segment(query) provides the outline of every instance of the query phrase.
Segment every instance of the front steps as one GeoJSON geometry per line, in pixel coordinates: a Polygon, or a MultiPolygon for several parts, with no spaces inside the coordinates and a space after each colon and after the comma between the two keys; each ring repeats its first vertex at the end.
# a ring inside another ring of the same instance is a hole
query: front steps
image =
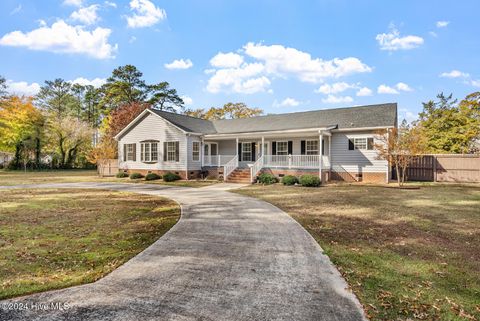
{"type": "Polygon", "coordinates": [[[250,170],[250,168],[236,168],[227,178],[227,182],[234,183],[251,183],[250,170]]]}

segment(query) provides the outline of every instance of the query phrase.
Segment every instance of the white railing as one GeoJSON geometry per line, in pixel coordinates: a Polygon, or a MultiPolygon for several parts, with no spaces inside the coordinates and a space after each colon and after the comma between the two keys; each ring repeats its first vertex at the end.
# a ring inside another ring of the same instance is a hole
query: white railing
{"type": "Polygon", "coordinates": [[[238,156],[234,156],[233,159],[232,159],[224,165],[224,181],[226,181],[228,176],[238,167],[238,156]]]}
{"type": "MultiPolygon", "coordinates": [[[[320,166],[320,155],[264,155],[264,167],[269,167],[276,168],[274,167],[291,168],[313,168],[318,169],[320,166]]],[[[323,164],[322,168],[328,168],[330,165],[328,160],[328,156],[322,156],[323,164]]]]}
{"type": "Polygon", "coordinates": [[[251,178],[251,182],[253,183],[256,176],[259,171],[263,168],[264,164],[264,156],[261,156],[250,168],[251,178]]]}
{"type": "Polygon", "coordinates": [[[233,159],[233,158],[237,156],[234,155],[204,155],[204,166],[216,166],[218,167],[223,166],[233,159]]]}

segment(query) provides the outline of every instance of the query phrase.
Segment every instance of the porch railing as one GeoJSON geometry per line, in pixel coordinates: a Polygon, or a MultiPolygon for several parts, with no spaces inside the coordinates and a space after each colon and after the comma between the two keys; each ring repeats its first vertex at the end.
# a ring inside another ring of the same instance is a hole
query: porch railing
{"type": "Polygon", "coordinates": [[[218,167],[223,166],[233,159],[237,155],[204,155],[204,166],[216,166],[218,167]]]}
{"type": "Polygon", "coordinates": [[[264,166],[264,156],[260,156],[257,161],[250,167],[251,181],[253,183],[255,178],[257,174],[264,166]]]}
{"type": "Polygon", "coordinates": [[[330,166],[328,156],[312,155],[264,155],[263,166],[273,168],[277,167],[286,168],[302,168],[306,169],[309,168],[313,168],[318,169],[320,166],[320,157],[323,157],[323,168],[329,168],[330,166]]]}
{"type": "Polygon", "coordinates": [[[238,167],[238,156],[234,156],[233,159],[232,159],[224,165],[224,181],[226,181],[228,176],[238,167]]]}

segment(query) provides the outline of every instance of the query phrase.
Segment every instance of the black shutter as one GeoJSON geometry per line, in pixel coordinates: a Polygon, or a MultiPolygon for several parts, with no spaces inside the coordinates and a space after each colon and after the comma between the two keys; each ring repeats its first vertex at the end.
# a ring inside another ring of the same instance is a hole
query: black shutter
{"type": "Polygon", "coordinates": [[[255,161],[256,159],[255,143],[253,142],[251,143],[252,157],[252,161],[255,161]]]}
{"type": "Polygon", "coordinates": [[[123,160],[126,161],[127,159],[127,144],[124,144],[123,147],[123,160]]]}
{"type": "Polygon", "coordinates": [[[326,140],[322,139],[322,146],[321,155],[324,155],[325,154],[324,150],[325,152],[325,141],[326,140]]]}
{"type": "Polygon", "coordinates": [[[348,142],[348,149],[350,150],[354,150],[354,141],[353,139],[349,139],[348,142]]]}
{"type": "Polygon", "coordinates": [[[167,142],[164,142],[163,145],[163,160],[166,161],[167,161],[167,142]]]}
{"type": "Polygon", "coordinates": [[[292,141],[288,141],[288,153],[290,156],[293,152],[293,143],[292,141]]]}
{"type": "Polygon", "coordinates": [[[272,152],[271,150],[272,155],[276,155],[276,141],[272,141],[272,152]]]}
{"type": "Polygon", "coordinates": [[[374,148],[374,140],[371,136],[370,138],[367,138],[367,149],[369,150],[373,150],[374,148]]]}
{"type": "Polygon", "coordinates": [[[242,144],[240,143],[238,143],[238,161],[242,161],[242,144]]]}
{"type": "Polygon", "coordinates": [[[179,162],[179,151],[180,153],[179,145],[179,141],[176,141],[175,144],[175,161],[178,162],[179,162]]]}
{"type": "Polygon", "coordinates": [[[137,143],[133,144],[133,161],[136,161],[136,144],[137,143]]]}
{"type": "Polygon", "coordinates": [[[305,155],[306,151],[306,142],[305,140],[301,140],[301,155],[305,155]]]}

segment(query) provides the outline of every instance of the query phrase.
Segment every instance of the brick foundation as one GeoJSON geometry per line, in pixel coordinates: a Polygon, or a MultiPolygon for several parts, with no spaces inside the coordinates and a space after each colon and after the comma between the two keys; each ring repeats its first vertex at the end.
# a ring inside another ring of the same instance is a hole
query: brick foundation
{"type": "Polygon", "coordinates": [[[223,167],[204,167],[203,170],[208,172],[207,177],[211,179],[223,179],[223,175],[224,169],[223,167]]]}
{"type": "MultiPolygon", "coordinates": [[[[263,173],[267,173],[272,174],[278,177],[282,177],[288,175],[292,175],[298,177],[304,175],[319,175],[319,170],[299,169],[287,169],[269,168],[265,168],[260,171],[263,173]]],[[[330,171],[328,170],[323,170],[322,173],[322,179],[326,182],[330,180],[330,171]]]]}
{"type": "MultiPolygon", "coordinates": [[[[168,172],[173,173],[179,175],[184,181],[186,178],[186,171],[184,170],[154,170],[134,169],[130,169],[126,170],[123,171],[125,171],[129,174],[134,173],[139,173],[145,176],[146,174],[151,173],[155,173],[162,176],[168,172]]],[[[188,179],[197,179],[201,178],[201,171],[197,170],[189,170],[188,173],[188,179]]]]}
{"type": "Polygon", "coordinates": [[[376,183],[381,184],[386,183],[387,174],[382,172],[367,172],[359,173],[343,172],[339,172],[331,171],[331,180],[334,181],[355,182],[376,183]]]}

